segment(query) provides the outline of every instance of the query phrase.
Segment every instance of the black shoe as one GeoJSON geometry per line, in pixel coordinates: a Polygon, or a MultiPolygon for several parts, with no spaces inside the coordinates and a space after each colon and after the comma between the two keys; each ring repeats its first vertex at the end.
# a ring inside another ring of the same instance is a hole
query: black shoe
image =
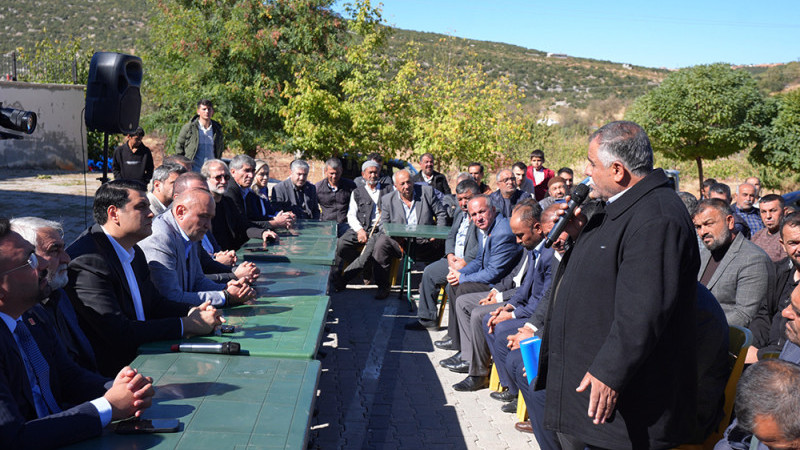
{"type": "Polygon", "coordinates": [[[505,390],[501,392],[492,392],[489,396],[493,399],[504,402],[509,402],[513,400],[518,398],[518,394],[512,394],[509,390],[505,390]]]}
{"type": "Polygon", "coordinates": [[[506,403],[501,406],[501,410],[506,413],[516,413],[517,409],[518,403],[517,399],[515,399],[510,402],[506,403]]]}
{"type": "Polygon", "coordinates": [[[445,350],[459,350],[457,349],[456,349],[452,339],[448,337],[448,338],[434,342],[434,344],[437,348],[445,350]]]}
{"type": "Polygon", "coordinates": [[[419,320],[409,323],[405,325],[405,329],[410,330],[421,330],[419,331],[425,330],[425,331],[439,328],[435,320],[420,319],[419,320]]]}
{"type": "Polygon", "coordinates": [[[452,386],[456,391],[460,391],[464,392],[469,391],[476,391],[481,389],[488,388],[489,384],[489,380],[488,376],[467,376],[464,380],[452,386]]]}
{"type": "Polygon", "coordinates": [[[461,352],[457,352],[457,353],[450,357],[439,361],[439,365],[445,368],[447,364],[454,364],[461,360],[461,352]]]}
{"type": "Polygon", "coordinates": [[[454,372],[459,373],[469,373],[470,362],[462,360],[455,364],[449,364],[444,367],[454,372]]]}
{"type": "Polygon", "coordinates": [[[390,292],[389,288],[379,288],[374,298],[378,300],[382,300],[387,298],[390,294],[390,292]]]}

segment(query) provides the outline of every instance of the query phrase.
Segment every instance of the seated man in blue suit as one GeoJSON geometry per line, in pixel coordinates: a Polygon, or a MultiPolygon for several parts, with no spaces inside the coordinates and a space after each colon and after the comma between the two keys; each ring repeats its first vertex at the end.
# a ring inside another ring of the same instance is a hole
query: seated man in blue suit
{"type": "Polygon", "coordinates": [[[46,266],[34,253],[34,246],[12,231],[8,220],[0,217],[0,438],[3,448],[55,448],[100,435],[104,427],[112,420],[118,420],[141,414],[142,410],[150,406],[154,392],[151,380],[126,367],[119,372],[107,390],[105,386],[108,379],[80,367],[70,359],[49,323],[40,321],[27,312],[50,294],[46,266]]]}
{"type": "Polygon", "coordinates": [[[215,307],[233,306],[254,298],[255,292],[244,279],[231,280],[224,284],[214,282],[204,275],[199,254],[203,251],[199,243],[209,230],[215,211],[215,203],[209,191],[198,189],[190,189],[179,194],[173,202],[170,209],[154,219],[152,227],[153,233],[139,243],[147,259],[153,281],[157,289],[163,296],[172,301],[187,303],[197,306],[207,301],[215,307]]]}
{"type": "MultiPolygon", "coordinates": [[[[457,315],[462,324],[462,353],[467,360],[468,377],[453,387],[458,391],[472,391],[488,386],[489,361],[491,341],[484,333],[484,326],[490,313],[499,309],[508,310],[516,321],[522,321],[533,314],[535,308],[549,287],[552,270],[553,248],[545,249],[541,244],[544,234],[541,223],[542,211],[538,204],[531,201],[517,206],[512,214],[510,226],[516,241],[525,249],[524,256],[527,260],[524,281],[511,298],[499,305],[495,304],[478,305],[473,303],[457,306],[457,315]],[[467,342],[470,348],[467,350],[467,342]]],[[[464,303],[467,299],[458,299],[457,302],[464,303]]],[[[460,367],[447,367],[454,370],[460,367]]]]}
{"type": "Polygon", "coordinates": [[[516,243],[507,218],[499,214],[486,195],[478,195],[468,202],[468,212],[478,232],[479,249],[477,257],[460,270],[451,269],[447,277],[449,298],[452,299],[448,327],[448,340],[436,342],[437,347],[445,349],[466,350],[470,343],[462,344],[462,338],[465,334],[461,332],[462,322],[455,320],[459,309],[458,300],[464,294],[487,291],[514,269],[523,251],[516,243]]]}

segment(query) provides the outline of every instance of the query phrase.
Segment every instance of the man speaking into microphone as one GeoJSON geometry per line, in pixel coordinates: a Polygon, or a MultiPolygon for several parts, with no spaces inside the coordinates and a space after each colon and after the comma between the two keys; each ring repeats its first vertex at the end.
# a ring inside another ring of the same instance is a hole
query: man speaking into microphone
{"type": "Polygon", "coordinates": [[[557,431],[563,449],[592,447],[612,449],[641,448],[670,448],[689,441],[696,415],[696,352],[690,351],[696,343],[694,311],[699,254],[694,230],[689,215],[661,169],[653,169],[653,152],[647,135],[637,124],[630,122],[613,122],[599,129],[590,137],[586,175],[591,177],[596,194],[606,203],[605,209],[593,215],[578,236],[572,249],[565,256],[555,280],[549,318],[545,326],[536,390],[546,389],[545,427],[557,431]]]}

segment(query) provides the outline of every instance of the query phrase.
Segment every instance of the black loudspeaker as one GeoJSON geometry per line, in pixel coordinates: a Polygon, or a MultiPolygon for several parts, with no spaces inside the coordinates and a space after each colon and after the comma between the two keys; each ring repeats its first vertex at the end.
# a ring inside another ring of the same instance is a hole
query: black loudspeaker
{"type": "Polygon", "coordinates": [[[138,127],[141,107],[140,87],[143,74],[141,57],[110,52],[96,52],[93,56],[91,61],[87,84],[85,108],[85,119],[87,128],[112,134],[122,133],[127,134],[133,133],[138,127]]]}

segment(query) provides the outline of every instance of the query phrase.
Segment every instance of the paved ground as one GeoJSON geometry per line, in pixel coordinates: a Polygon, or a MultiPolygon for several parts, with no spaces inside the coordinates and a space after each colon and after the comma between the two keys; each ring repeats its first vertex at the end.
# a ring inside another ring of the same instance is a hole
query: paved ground
{"type": "MultiPolygon", "coordinates": [[[[413,319],[406,304],[393,295],[387,300],[374,300],[375,287],[362,287],[332,294],[327,335],[320,354],[322,368],[317,405],[318,414],[311,424],[310,447],[322,449],[345,448],[497,449],[538,447],[532,435],[524,435],[514,430],[516,416],[500,412],[500,403],[489,398],[489,390],[472,393],[455,392],[451,387],[465,376],[440,368],[437,362],[453,353],[436,349],[432,344],[444,332],[408,331],[403,326],[413,319]]],[[[91,206],[93,193],[99,185],[94,174],[83,175],[36,171],[5,171],[0,171],[0,216],[10,217],[32,215],[64,221],[65,239],[68,244],[91,224],[91,206]]]]}

